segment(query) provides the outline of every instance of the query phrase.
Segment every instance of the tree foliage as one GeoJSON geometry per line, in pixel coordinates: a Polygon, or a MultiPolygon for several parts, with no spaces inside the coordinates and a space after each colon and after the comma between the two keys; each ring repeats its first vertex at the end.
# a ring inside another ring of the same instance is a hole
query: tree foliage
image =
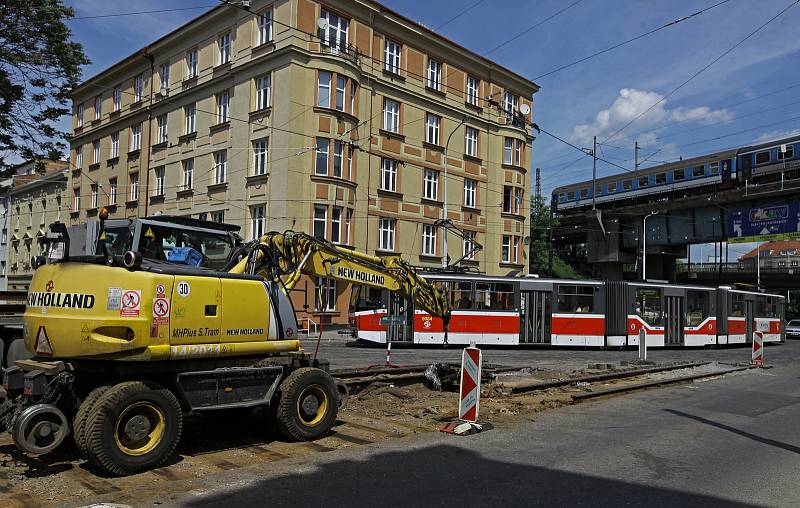
{"type": "Polygon", "coordinates": [[[64,21],[74,15],[73,9],[65,6],[61,0],[1,0],[0,5],[0,172],[6,172],[18,161],[45,157],[54,159],[62,157],[66,148],[66,133],[59,131],[55,125],[59,118],[69,113],[70,93],[81,77],[81,66],[89,63],[81,44],[71,41],[71,32],[64,21]]]}
{"type": "MultiPolygon", "coordinates": [[[[556,225],[551,219],[550,209],[543,196],[534,196],[531,201],[531,229],[529,255],[530,264],[529,268],[530,272],[542,275],[549,275],[550,228],[556,225]]],[[[553,271],[552,276],[559,278],[583,278],[576,270],[554,252],[552,257],[553,271]]]]}

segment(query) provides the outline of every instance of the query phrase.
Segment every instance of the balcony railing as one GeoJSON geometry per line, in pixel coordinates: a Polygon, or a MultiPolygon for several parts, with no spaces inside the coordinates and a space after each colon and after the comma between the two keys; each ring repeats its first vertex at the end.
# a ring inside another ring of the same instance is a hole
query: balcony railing
{"type": "Polygon", "coordinates": [[[355,65],[360,65],[360,60],[361,54],[357,47],[356,47],[351,44],[334,43],[321,41],[320,46],[320,53],[328,55],[332,55],[341,57],[349,61],[355,65]]]}

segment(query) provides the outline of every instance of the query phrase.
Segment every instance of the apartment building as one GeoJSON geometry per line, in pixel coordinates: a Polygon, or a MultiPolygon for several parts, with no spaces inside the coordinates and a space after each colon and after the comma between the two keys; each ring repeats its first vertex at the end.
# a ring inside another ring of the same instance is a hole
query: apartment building
{"type": "MultiPolygon", "coordinates": [[[[99,207],[108,206],[112,218],[154,214],[185,215],[242,225],[242,235],[251,240],[270,230],[300,230],[376,255],[401,255],[415,264],[431,267],[458,260],[490,275],[526,273],[532,135],[521,119],[531,120],[532,98],[537,85],[373,1],[254,0],[249,8],[222,4],[81,84],[74,92],[70,185],[72,224],[96,217],[99,207]],[[463,238],[434,227],[435,220],[445,218],[464,231],[463,238]]],[[[296,296],[299,310],[306,303],[315,322],[322,318],[339,324],[346,321],[350,290],[333,281],[307,280],[296,296]]]]}

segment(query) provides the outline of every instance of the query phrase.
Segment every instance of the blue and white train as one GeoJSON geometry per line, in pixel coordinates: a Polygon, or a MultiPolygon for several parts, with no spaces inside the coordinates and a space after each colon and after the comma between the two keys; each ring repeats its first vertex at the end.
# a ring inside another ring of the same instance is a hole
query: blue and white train
{"type": "Polygon", "coordinates": [[[597,179],[593,190],[591,180],[559,187],[553,191],[552,206],[555,211],[572,209],[604,203],[638,199],[646,196],[650,199],[662,194],[667,195],[678,191],[693,190],[691,191],[730,189],[774,181],[800,179],[800,135],[756,145],[738,148],[643,169],[635,172],[623,173],[597,179]]]}

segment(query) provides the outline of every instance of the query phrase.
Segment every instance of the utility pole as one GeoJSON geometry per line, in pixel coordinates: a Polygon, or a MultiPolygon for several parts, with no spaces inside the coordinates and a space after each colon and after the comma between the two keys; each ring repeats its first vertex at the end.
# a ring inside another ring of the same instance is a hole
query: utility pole
{"type": "Polygon", "coordinates": [[[639,167],[639,150],[640,148],[638,144],[638,141],[635,141],[635,172],[638,171],[639,167]]]}
{"type": "Polygon", "coordinates": [[[535,185],[537,201],[541,196],[541,181],[540,176],[541,170],[538,166],[536,169],[535,176],[535,185]]]}
{"type": "Polygon", "coordinates": [[[593,168],[592,191],[592,206],[594,210],[596,207],[596,202],[595,198],[596,194],[596,164],[597,158],[596,154],[597,150],[597,146],[596,135],[593,138],[593,147],[592,151],[593,161],[593,168]]]}

